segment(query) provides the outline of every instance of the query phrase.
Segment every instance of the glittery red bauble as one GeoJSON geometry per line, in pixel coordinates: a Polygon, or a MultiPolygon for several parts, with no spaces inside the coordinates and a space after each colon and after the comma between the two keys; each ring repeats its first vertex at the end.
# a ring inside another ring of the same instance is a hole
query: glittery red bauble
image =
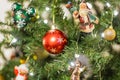
{"type": "Polygon", "coordinates": [[[49,53],[54,54],[59,54],[61,51],[62,53],[62,51],[67,43],[67,39],[63,32],[61,32],[61,31],[57,29],[52,29],[54,30],[50,30],[44,35],[43,40],[43,45],[44,47],[49,53]]]}

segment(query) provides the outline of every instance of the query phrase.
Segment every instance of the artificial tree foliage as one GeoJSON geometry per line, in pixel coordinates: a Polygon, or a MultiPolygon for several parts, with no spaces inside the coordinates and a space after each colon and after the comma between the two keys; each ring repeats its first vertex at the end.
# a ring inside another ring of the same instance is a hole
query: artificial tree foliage
{"type": "MultiPolygon", "coordinates": [[[[6,25],[11,26],[12,30],[11,31],[1,30],[0,31],[2,33],[6,34],[10,34],[19,39],[16,43],[9,45],[11,43],[8,41],[3,41],[0,45],[1,46],[7,43],[8,47],[15,46],[13,47],[19,46],[21,51],[24,53],[24,56],[21,56],[28,59],[27,62],[29,65],[29,73],[33,72],[34,74],[33,76],[29,75],[28,76],[28,80],[70,80],[71,73],[68,69],[69,62],[75,59],[75,54],[84,55],[88,57],[90,65],[92,65],[90,67],[92,71],[92,75],[87,79],[90,80],[119,80],[120,78],[120,67],[119,69],[120,63],[120,52],[117,52],[112,49],[112,45],[116,43],[120,45],[120,22],[119,24],[120,18],[120,13],[118,15],[114,15],[114,10],[118,9],[116,11],[120,12],[120,2],[119,0],[113,1],[115,0],[86,0],[86,2],[89,2],[93,7],[96,12],[96,15],[99,19],[99,24],[95,24],[95,28],[93,32],[89,33],[86,33],[80,32],[79,28],[75,24],[73,18],[72,18],[68,20],[67,18],[63,19],[64,13],[64,12],[60,7],[61,4],[67,4],[68,0],[27,0],[30,2],[29,6],[33,6],[37,11],[37,13],[41,17],[34,22],[32,22],[28,23],[25,27],[20,29],[16,28],[14,24],[5,22],[7,23],[0,22],[0,25],[6,25]],[[47,24],[44,23],[44,19],[41,16],[42,12],[45,11],[46,6],[50,8],[49,15],[49,19],[51,22],[51,24],[56,24],[58,29],[62,31],[66,34],[68,42],[66,46],[63,51],[59,54],[61,55],[53,56],[49,56],[48,58],[41,60],[34,60],[33,57],[34,51],[36,50],[36,46],[38,48],[43,48],[42,41],[42,39],[44,35],[47,31],[51,29],[51,25],[47,24]],[[108,41],[102,38],[101,35],[103,31],[111,25],[111,23],[116,32],[116,38],[112,41],[108,41]],[[96,5],[96,2],[100,2],[104,7],[104,9],[100,10],[100,7],[96,5]],[[105,3],[108,3],[112,6],[108,7],[105,3]],[[108,55],[107,56],[104,54],[108,53],[108,55]]],[[[4,67],[0,72],[0,73],[4,76],[5,80],[10,80],[15,77],[13,70],[15,65],[20,65],[19,60],[20,59],[15,59],[13,60],[7,61],[7,63],[4,67]]],[[[78,5],[79,7],[80,0],[69,0],[79,9],[78,5]]],[[[25,0],[8,0],[10,1],[14,3],[14,2],[18,2],[22,4],[25,0]]],[[[8,14],[8,16],[7,20],[11,20],[12,16],[8,14]]],[[[1,51],[0,53],[3,54],[1,51]]],[[[11,13],[11,11],[8,12],[11,13]]]]}

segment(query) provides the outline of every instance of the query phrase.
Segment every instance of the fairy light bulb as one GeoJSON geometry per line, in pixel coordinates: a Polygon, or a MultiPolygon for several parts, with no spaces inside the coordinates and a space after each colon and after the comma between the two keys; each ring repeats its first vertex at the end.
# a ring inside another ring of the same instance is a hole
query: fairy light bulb
{"type": "Polygon", "coordinates": [[[80,55],[79,54],[75,54],[75,58],[78,58],[80,55]]]}
{"type": "Polygon", "coordinates": [[[117,16],[119,14],[118,10],[114,10],[114,16],[117,16]]]}
{"type": "Polygon", "coordinates": [[[19,39],[15,38],[11,41],[10,45],[17,42],[18,40],[19,39]]]}
{"type": "Polygon", "coordinates": [[[32,72],[29,73],[30,76],[34,76],[34,73],[32,72]]]}
{"type": "Polygon", "coordinates": [[[104,38],[105,37],[104,33],[101,33],[101,37],[104,38]]]}
{"type": "Polygon", "coordinates": [[[107,2],[106,5],[107,7],[111,7],[110,3],[107,2]]]}
{"type": "Polygon", "coordinates": [[[51,27],[52,29],[56,29],[55,25],[51,25],[53,26],[51,27]]]}
{"type": "Polygon", "coordinates": [[[46,19],[43,21],[46,25],[48,22],[48,20],[46,19]]]}
{"type": "Polygon", "coordinates": [[[75,66],[75,63],[74,62],[70,62],[70,66],[73,66],[71,67],[75,66]]]}
{"type": "Polygon", "coordinates": [[[48,7],[46,7],[45,10],[48,11],[51,9],[48,7]]]}

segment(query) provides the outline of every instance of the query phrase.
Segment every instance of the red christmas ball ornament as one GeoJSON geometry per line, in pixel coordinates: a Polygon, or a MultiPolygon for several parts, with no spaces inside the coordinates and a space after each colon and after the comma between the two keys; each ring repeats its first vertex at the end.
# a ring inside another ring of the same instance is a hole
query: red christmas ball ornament
{"type": "Polygon", "coordinates": [[[50,30],[44,35],[43,40],[43,45],[44,47],[49,53],[54,54],[59,54],[61,51],[62,53],[62,51],[67,43],[67,39],[64,33],[57,29],[52,29],[54,30],[50,30]]]}

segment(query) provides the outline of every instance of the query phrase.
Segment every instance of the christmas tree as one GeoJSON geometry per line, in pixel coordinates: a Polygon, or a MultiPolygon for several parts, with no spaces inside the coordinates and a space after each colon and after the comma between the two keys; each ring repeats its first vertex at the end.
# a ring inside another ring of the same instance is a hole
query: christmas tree
{"type": "MultiPolygon", "coordinates": [[[[120,1],[118,0],[114,1],[114,0],[74,0],[6,0],[12,4],[8,4],[12,10],[6,11],[7,17],[6,15],[5,21],[0,21],[0,76],[0,80],[120,80],[120,69],[119,67],[120,63],[119,57],[120,59],[120,22],[119,24],[120,18],[120,1]]],[[[6,7],[4,5],[0,7],[6,7]]]]}

